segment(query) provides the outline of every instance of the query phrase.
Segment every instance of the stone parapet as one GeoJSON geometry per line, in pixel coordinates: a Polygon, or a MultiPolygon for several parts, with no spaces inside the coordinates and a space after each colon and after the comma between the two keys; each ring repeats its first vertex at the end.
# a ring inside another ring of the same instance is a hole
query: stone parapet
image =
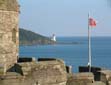
{"type": "Polygon", "coordinates": [[[85,85],[106,85],[106,84],[100,81],[97,81],[93,83],[88,83],[85,85]]]}
{"type": "Polygon", "coordinates": [[[72,74],[68,75],[68,78],[67,85],[86,85],[88,83],[93,83],[94,81],[94,75],[91,73],[75,73],[77,74],[72,74]]]}
{"type": "Polygon", "coordinates": [[[2,85],[6,85],[6,81],[16,85],[36,85],[36,84],[39,85],[37,84],[44,85],[66,85],[67,80],[67,76],[66,67],[63,61],[61,60],[55,59],[57,60],[49,61],[41,61],[37,62],[37,60],[35,63],[35,59],[31,62],[26,62],[23,60],[24,61],[16,64],[11,68],[10,69],[8,73],[7,75],[6,73],[5,79],[1,82],[5,83],[2,85]],[[13,81],[13,79],[16,80],[16,84],[13,81]],[[19,80],[21,79],[22,79],[20,83],[19,80]],[[25,81],[22,81],[23,80],[25,81]]]}

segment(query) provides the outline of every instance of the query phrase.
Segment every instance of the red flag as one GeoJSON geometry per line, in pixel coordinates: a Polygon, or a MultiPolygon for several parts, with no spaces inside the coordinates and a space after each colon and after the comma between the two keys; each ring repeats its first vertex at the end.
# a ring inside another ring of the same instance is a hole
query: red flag
{"type": "Polygon", "coordinates": [[[92,19],[94,18],[89,18],[89,26],[94,27],[96,26],[96,20],[92,19]]]}

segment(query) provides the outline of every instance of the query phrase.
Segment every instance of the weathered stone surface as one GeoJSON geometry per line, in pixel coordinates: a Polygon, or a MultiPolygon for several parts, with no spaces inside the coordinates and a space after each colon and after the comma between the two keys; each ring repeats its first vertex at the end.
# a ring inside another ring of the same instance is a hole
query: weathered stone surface
{"type": "Polygon", "coordinates": [[[36,61],[28,62],[22,62],[15,64],[15,66],[11,69],[9,70],[14,72],[8,72],[5,77],[3,81],[2,79],[0,82],[2,82],[2,85],[8,85],[8,83],[11,83],[11,85],[35,85],[35,83],[37,83],[41,85],[66,85],[67,80],[66,71],[65,65],[63,61],[61,60],[55,59],[57,60],[51,61],[44,61],[36,62],[38,61],[34,62],[36,61]]]}
{"type": "Polygon", "coordinates": [[[106,85],[106,84],[100,81],[97,81],[93,83],[87,83],[87,85],[106,85]]]}
{"type": "Polygon", "coordinates": [[[111,70],[101,70],[103,71],[99,71],[101,75],[100,78],[100,80],[106,84],[107,84],[110,85],[111,77],[111,70]],[[108,84],[108,83],[109,83],[109,84],[108,84]]]}
{"type": "Polygon", "coordinates": [[[40,82],[41,84],[50,83],[48,84],[53,83],[59,83],[67,81],[66,80],[66,71],[63,70],[63,67],[62,69],[60,65],[47,65],[49,66],[45,66],[41,67],[41,66],[37,69],[35,69],[37,70],[33,72],[33,74],[34,78],[35,80],[40,82]],[[34,76],[34,75],[38,75],[36,76],[34,76]],[[44,81],[44,82],[41,81],[45,80],[44,81]]]}
{"type": "Polygon", "coordinates": [[[33,63],[28,64],[30,63],[23,63],[25,64],[21,63],[19,64],[23,67],[21,67],[23,71],[23,73],[24,75],[29,74],[27,76],[31,78],[32,78],[32,80],[36,81],[34,82],[39,82],[40,84],[41,85],[51,85],[59,83],[61,83],[61,85],[66,85],[62,83],[66,83],[67,79],[66,75],[66,71],[64,62],[63,62],[59,60],[54,60],[56,61],[48,61],[33,63]]]}
{"type": "Polygon", "coordinates": [[[94,81],[94,75],[91,73],[78,73],[76,74],[72,74],[68,75],[68,78],[67,85],[86,85],[88,83],[93,83],[94,81]]]}
{"type": "MultiPolygon", "coordinates": [[[[91,71],[94,75],[94,80],[96,81],[100,81],[100,73],[97,72],[100,71],[104,69],[104,68],[93,66],[91,66],[91,71]]],[[[79,66],[79,72],[89,72],[89,67],[87,66],[79,66]]]]}
{"type": "Polygon", "coordinates": [[[0,0],[0,10],[4,10],[13,11],[18,11],[19,10],[17,2],[17,0],[0,0]]]}
{"type": "Polygon", "coordinates": [[[111,85],[111,81],[108,81],[108,85],[111,85]]]}
{"type": "Polygon", "coordinates": [[[0,65],[0,75],[3,75],[4,73],[4,66],[0,65]]]}
{"type": "Polygon", "coordinates": [[[18,33],[19,35],[18,22],[18,14],[19,16],[18,8],[18,4],[16,0],[0,0],[0,64],[4,66],[4,70],[6,70],[3,72],[6,72],[7,69],[15,63],[17,63],[18,49],[19,45],[18,47],[19,43],[19,38],[18,33]]]}

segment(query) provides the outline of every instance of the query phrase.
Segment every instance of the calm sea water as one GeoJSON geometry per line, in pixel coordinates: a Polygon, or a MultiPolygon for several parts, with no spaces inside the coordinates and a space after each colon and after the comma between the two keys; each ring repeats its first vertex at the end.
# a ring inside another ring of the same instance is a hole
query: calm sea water
{"type": "MultiPolygon", "coordinates": [[[[45,45],[29,46],[20,46],[20,56],[34,57],[38,58],[43,57],[59,58],[64,60],[67,65],[69,65],[73,66],[73,72],[77,72],[78,70],[78,66],[85,65],[87,65],[88,61],[88,42],[87,37],[60,37],[56,39],[58,40],[56,41],[61,42],[70,43],[74,42],[78,42],[80,44],[65,44],[49,45],[45,45]]],[[[102,66],[100,67],[111,69],[111,37],[93,37],[92,40],[92,65],[95,66],[102,66]]]]}

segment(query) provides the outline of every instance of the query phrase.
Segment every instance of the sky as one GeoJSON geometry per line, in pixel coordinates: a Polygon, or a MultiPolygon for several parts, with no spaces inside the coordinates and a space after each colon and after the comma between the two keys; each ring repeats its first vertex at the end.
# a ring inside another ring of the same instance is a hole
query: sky
{"type": "Polygon", "coordinates": [[[90,17],[94,18],[97,22],[97,26],[95,28],[91,28],[91,35],[94,36],[111,36],[111,13],[110,0],[109,1],[107,0],[19,0],[20,8],[20,12],[21,10],[20,16],[19,27],[30,30],[43,35],[46,36],[51,36],[52,34],[56,34],[56,36],[87,36],[88,24],[88,13],[90,13],[90,17]]]}

